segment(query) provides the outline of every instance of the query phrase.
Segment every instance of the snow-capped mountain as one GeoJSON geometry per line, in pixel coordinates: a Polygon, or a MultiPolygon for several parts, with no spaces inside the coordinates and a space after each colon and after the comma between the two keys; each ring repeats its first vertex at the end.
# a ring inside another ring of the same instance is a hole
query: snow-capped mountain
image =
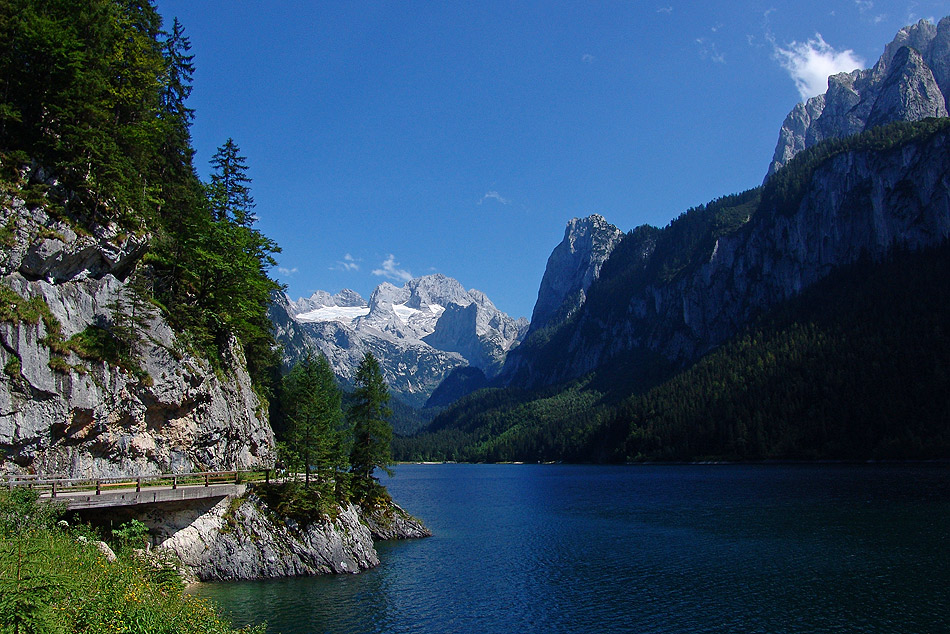
{"type": "Polygon", "coordinates": [[[485,294],[473,289],[468,291],[455,279],[438,274],[412,279],[401,288],[387,282],[378,286],[367,301],[353,291],[347,289],[335,295],[322,291],[295,301],[285,296],[277,297],[270,310],[279,343],[283,344],[284,363],[288,367],[309,350],[318,350],[327,356],[337,375],[345,383],[351,382],[356,369],[366,352],[372,352],[380,362],[391,390],[411,405],[420,407],[448,373],[460,366],[474,366],[491,378],[499,371],[508,352],[520,342],[529,325],[526,319],[515,320],[496,308],[485,294]]]}

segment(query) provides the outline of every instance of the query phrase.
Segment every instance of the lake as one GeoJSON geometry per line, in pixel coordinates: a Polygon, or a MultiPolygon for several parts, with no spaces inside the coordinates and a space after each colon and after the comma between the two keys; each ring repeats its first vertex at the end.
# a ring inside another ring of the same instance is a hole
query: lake
{"type": "Polygon", "coordinates": [[[950,631],[950,465],[685,465],[670,466],[450,465],[401,465],[386,483],[397,502],[426,521],[435,536],[424,540],[379,544],[382,566],[361,575],[204,584],[196,592],[216,599],[237,625],[267,620],[270,633],[471,632],[813,633],[817,632],[944,633],[950,631]]]}

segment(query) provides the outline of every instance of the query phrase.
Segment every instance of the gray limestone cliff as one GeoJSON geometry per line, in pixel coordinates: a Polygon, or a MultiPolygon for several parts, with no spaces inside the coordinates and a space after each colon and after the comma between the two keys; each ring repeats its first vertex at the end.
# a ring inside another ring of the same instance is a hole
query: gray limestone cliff
{"type": "Polygon", "coordinates": [[[211,500],[200,506],[189,505],[145,515],[142,519],[149,526],[157,551],[172,551],[190,571],[201,581],[265,578],[327,574],[357,573],[380,564],[373,540],[421,538],[432,535],[424,525],[394,504],[369,512],[351,504],[340,508],[334,517],[327,517],[305,524],[279,516],[251,491],[243,496],[211,500]]]}
{"type": "Polygon", "coordinates": [[[544,383],[549,370],[556,370],[557,363],[539,362],[538,351],[549,345],[548,334],[560,328],[584,306],[588,291],[598,278],[602,267],[624,236],[623,232],[597,214],[584,218],[576,218],[569,221],[563,238],[549,256],[540,286],[530,326],[522,345],[510,352],[498,377],[503,384],[516,384],[526,387],[539,381],[544,383]]]}
{"type": "Polygon", "coordinates": [[[950,17],[943,19],[936,25],[924,20],[900,30],[873,68],[837,74],[828,78],[828,91],[795,106],[783,124],[768,174],[773,174],[799,152],[829,138],[844,138],[876,126],[897,121],[915,121],[930,117],[946,117],[950,106],[950,17]]]}
{"type": "Polygon", "coordinates": [[[575,218],[568,222],[562,242],[553,250],[547,262],[533,312],[529,332],[563,321],[582,305],[586,297],[585,293],[598,275],[602,266],[624,234],[619,229],[609,223],[600,215],[595,214],[585,218],[575,218]]]}
{"type": "MultiPolygon", "coordinates": [[[[735,334],[758,315],[792,297],[840,267],[855,263],[861,258],[883,259],[896,244],[913,251],[940,245],[950,239],[950,131],[943,130],[929,137],[888,149],[841,152],[823,161],[812,173],[797,208],[787,213],[762,205],[740,228],[716,239],[709,250],[696,255],[694,262],[672,277],[650,277],[625,292],[609,291],[609,302],[599,302],[596,310],[586,305],[558,343],[558,365],[534,369],[532,376],[542,376],[549,383],[575,378],[635,350],[649,350],[680,364],[696,359],[735,334]]],[[[636,260],[623,263],[630,271],[643,270],[652,257],[663,257],[657,250],[636,250],[636,260]]],[[[539,364],[538,357],[521,360],[523,364],[539,364]]]]}
{"type": "Polygon", "coordinates": [[[145,326],[139,349],[142,375],[79,355],[75,350],[57,348],[55,341],[66,341],[90,327],[109,323],[117,299],[129,298],[126,279],[147,246],[148,236],[125,235],[113,227],[96,227],[82,232],[13,196],[0,205],[0,225],[7,229],[0,267],[0,281],[9,299],[0,327],[0,450],[2,471],[40,473],[82,477],[248,468],[270,465],[273,461],[274,439],[263,406],[253,390],[240,345],[232,339],[223,360],[224,372],[216,373],[206,361],[190,353],[156,310],[145,326]],[[47,312],[42,318],[22,318],[23,309],[30,300],[47,312]]]}

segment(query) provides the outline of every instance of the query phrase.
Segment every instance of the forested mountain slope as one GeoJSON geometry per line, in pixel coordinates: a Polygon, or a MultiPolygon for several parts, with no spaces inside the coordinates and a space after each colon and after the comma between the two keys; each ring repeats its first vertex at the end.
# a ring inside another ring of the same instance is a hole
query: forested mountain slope
{"type": "MultiPolygon", "coordinates": [[[[694,392],[685,389],[697,376],[676,374],[731,350],[736,337],[823,280],[849,280],[825,291],[828,298],[853,292],[854,281],[869,273],[873,262],[895,262],[898,273],[886,273],[885,280],[914,270],[898,267],[903,253],[925,253],[942,247],[950,235],[950,118],[882,126],[857,136],[827,141],[801,153],[759,189],[723,198],[686,213],[661,230],[643,226],[628,234],[613,252],[589,290],[585,304],[520,366],[529,368],[507,390],[476,393],[435,419],[430,429],[437,434],[400,446],[407,455],[434,458],[441,451],[478,459],[574,459],[693,458],[710,455],[747,457],[854,456],[847,448],[863,447],[868,456],[889,454],[880,444],[908,422],[893,411],[876,439],[850,445],[835,432],[844,424],[823,418],[836,442],[751,441],[744,433],[743,451],[724,434],[716,442],[690,443],[689,420],[662,408],[638,414],[618,404],[630,395],[634,400],[666,378],[674,377],[668,402],[693,411],[693,421],[709,414],[694,392]],[[659,418],[667,421],[663,436],[643,422],[659,418]],[[630,440],[639,433],[648,434],[643,442],[630,440]]],[[[815,386],[837,403],[823,409],[856,418],[866,405],[852,401],[854,389],[839,389],[841,384],[879,385],[874,395],[903,404],[914,400],[886,390],[888,376],[897,382],[901,375],[884,366],[879,377],[862,382],[859,372],[835,384],[815,375],[815,386]]],[[[768,342],[831,336],[811,329],[810,322],[823,317],[819,302],[817,310],[803,315],[802,333],[794,323],[773,327],[768,342]]],[[[934,289],[905,297],[905,309],[941,323],[938,280],[933,278],[934,289]]],[[[911,358],[929,354],[932,344],[924,335],[904,341],[902,351],[911,358]]],[[[931,447],[947,421],[947,411],[937,407],[931,433],[918,436],[922,447],[931,447]]],[[[766,410],[744,409],[729,425],[751,430],[766,410]]],[[[792,418],[791,427],[811,425],[810,409],[792,407],[775,396],[792,418]]],[[[845,308],[891,301],[865,286],[865,294],[852,297],[845,308]]],[[[942,384],[940,356],[920,371],[921,381],[942,384]]],[[[755,375],[740,356],[723,361],[749,380],[755,375]]],[[[741,397],[740,383],[734,382],[722,398],[728,411],[740,411],[729,399],[741,397]]],[[[847,328],[857,322],[854,314],[835,336],[851,341],[847,328]]],[[[930,282],[893,281],[894,286],[920,289],[930,282]]],[[[891,454],[914,455],[907,445],[897,442],[891,454]]],[[[751,362],[769,346],[756,339],[751,362]]],[[[878,325],[883,332],[898,323],[893,320],[878,325]]],[[[779,366],[793,361],[780,355],[779,366]]]]}
{"type": "Polygon", "coordinates": [[[233,139],[226,140],[212,160],[212,182],[203,184],[196,175],[189,132],[193,113],[186,105],[194,70],[187,37],[178,21],[166,26],[151,3],[90,0],[84,2],[11,0],[0,5],[0,359],[0,447],[3,470],[80,476],[253,467],[273,462],[274,440],[267,418],[267,398],[277,361],[266,311],[269,295],[280,287],[266,275],[278,246],[256,230],[245,160],[233,139]]]}

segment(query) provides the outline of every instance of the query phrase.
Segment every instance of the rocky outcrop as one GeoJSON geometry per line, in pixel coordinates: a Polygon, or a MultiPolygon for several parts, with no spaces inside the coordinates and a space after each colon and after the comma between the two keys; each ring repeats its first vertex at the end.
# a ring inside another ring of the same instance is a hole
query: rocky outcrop
{"type": "MultiPolygon", "coordinates": [[[[950,132],[943,131],[927,139],[884,150],[851,151],[834,155],[815,169],[798,207],[788,214],[762,206],[743,227],[717,239],[710,249],[672,278],[655,277],[625,293],[611,293],[609,313],[584,307],[558,345],[556,367],[536,368],[532,376],[543,376],[546,384],[575,378],[635,350],[650,350],[680,364],[694,360],[732,336],[756,316],[794,296],[835,270],[864,258],[882,259],[896,245],[912,250],[941,245],[950,238],[950,132]]],[[[640,253],[634,248],[636,260],[626,263],[630,271],[642,266],[640,253]]],[[[538,356],[521,360],[523,364],[538,364],[538,356]]],[[[662,253],[652,252],[649,257],[663,257],[662,253]]]]}
{"type": "Polygon", "coordinates": [[[403,509],[394,503],[389,503],[373,509],[361,509],[362,520],[369,529],[373,537],[378,540],[415,539],[429,537],[433,534],[420,520],[412,516],[403,509]]]}
{"type": "Polygon", "coordinates": [[[598,276],[602,265],[623,236],[622,232],[599,215],[594,214],[586,218],[575,218],[568,222],[562,242],[554,249],[548,259],[531,320],[529,333],[562,322],[581,306],[585,300],[587,289],[598,276]]]}
{"type": "Polygon", "coordinates": [[[548,381],[540,375],[548,375],[548,370],[557,371],[559,363],[548,363],[558,355],[546,355],[547,361],[539,361],[539,351],[549,345],[549,334],[562,327],[584,306],[589,288],[598,279],[603,265],[624,236],[623,232],[597,214],[582,219],[576,218],[568,222],[562,242],[554,249],[549,257],[541,283],[531,322],[522,345],[510,352],[497,379],[499,383],[526,387],[548,381]]]}
{"type": "Polygon", "coordinates": [[[307,351],[319,351],[327,357],[337,376],[346,385],[351,384],[358,366],[367,352],[371,352],[380,363],[387,384],[394,395],[411,406],[421,408],[443,379],[456,368],[472,366],[491,376],[498,373],[509,351],[518,345],[527,330],[527,320],[515,320],[496,308],[485,294],[473,289],[467,290],[456,280],[438,274],[412,279],[401,288],[387,282],[377,286],[368,302],[346,289],[335,296],[321,291],[308,298],[292,301],[286,297],[275,297],[269,312],[278,340],[282,344],[285,366],[289,367],[307,351]]]}
{"type": "Polygon", "coordinates": [[[930,117],[946,117],[950,104],[950,17],[943,19],[936,25],[924,20],[902,29],[887,47],[874,68],[829,76],[827,92],[795,106],[783,124],[773,158],[768,171],[769,176],[782,167],[799,152],[829,138],[844,138],[876,126],[897,121],[915,121],[930,117]]]}
{"type": "Polygon", "coordinates": [[[173,551],[200,580],[227,580],[360,572],[379,564],[369,528],[361,523],[357,508],[351,505],[341,509],[336,518],[319,521],[303,526],[292,520],[276,517],[253,493],[239,498],[225,498],[203,507],[184,507],[177,510],[162,509],[161,514],[143,520],[149,526],[156,548],[173,551]]]}
{"type": "Polygon", "coordinates": [[[163,508],[160,513],[149,514],[142,518],[149,527],[157,549],[172,552],[202,581],[355,573],[377,566],[380,562],[372,540],[420,538],[432,535],[424,525],[393,503],[367,513],[353,504],[340,508],[334,518],[327,517],[304,525],[291,519],[279,517],[251,492],[239,498],[225,498],[196,507],[163,508]]]}
{"type": "Polygon", "coordinates": [[[0,224],[12,230],[4,251],[0,281],[18,297],[4,312],[9,317],[0,323],[0,364],[6,369],[0,376],[0,447],[3,470],[85,477],[244,468],[268,465],[273,462],[274,440],[262,406],[251,385],[240,344],[232,340],[222,363],[225,372],[217,374],[207,362],[190,353],[156,310],[143,326],[138,351],[141,374],[80,356],[72,349],[55,349],[54,339],[64,342],[93,326],[107,325],[114,317],[116,301],[130,296],[125,279],[143,250],[147,237],[122,235],[115,227],[95,227],[87,234],[47,215],[42,208],[30,210],[15,197],[0,207],[0,224]],[[18,304],[32,300],[47,312],[42,319],[20,319],[18,304]]]}

